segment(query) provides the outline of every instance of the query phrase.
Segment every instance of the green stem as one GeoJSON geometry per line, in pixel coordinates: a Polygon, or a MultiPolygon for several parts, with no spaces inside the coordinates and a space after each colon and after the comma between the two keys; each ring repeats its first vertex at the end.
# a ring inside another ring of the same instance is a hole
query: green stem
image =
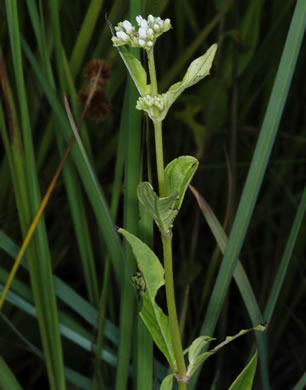
{"type": "Polygon", "coordinates": [[[152,96],[156,96],[158,94],[158,90],[156,72],[155,65],[153,47],[151,50],[147,51],[148,63],[150,79],[151,87],[152,89],[151,94],[152,96]]]}
{"type": "MultiPolygon", "coordinates": [[[[170,327],[173,342],[177,365],[177,374],[185,376],[186,372],[186,369],[182,345],[178,319],[175,298],[173,272],[172,249],[172,232],[166,236],[162,236],[164,260],[165,276],[166,296],[170,327]]],[[[183,390],[187,389],[187,385],[182,382],[178,382],[179,386],[179,390],[183,390]]]]}
{"type": "Polygon", "coordinates": [[[162,125],[162,122],[154,119],[153,124],[154,122],[155,138],[155,144],[156,158],[157,170],[159,189],[159,193],[160,197],[165,197],[166,195],[166,190],[164,162],[163,149],[162,125]]]}
{"type": "MultiPolygon", "coordinates": [[[[173,273],[172,244],[172,233],[171,231],[166,235],[162,235],[163,252],[164,258],[166,295],[169,320],[177,367],[176,373],[178,377],[186,375],[186,368],[180,332],[176,306],[175,297],[173,273]]],[[[167,195],[166,190],[165,175],[163,149],[162,126],[162,121],[158,120],[153,120],[155,135],[155,141],[156,159],[159,190],[159,196],[164,197],[167,195]]],[[[158,92],[156,73],[153,50],[152,48],[151,50],[147,51],[150,80],[152,90],[151,95],[156,96],[158,92]]],[[[179,390],[187,390],[187,384],[178,380],[178,384],[179,390]]]]}

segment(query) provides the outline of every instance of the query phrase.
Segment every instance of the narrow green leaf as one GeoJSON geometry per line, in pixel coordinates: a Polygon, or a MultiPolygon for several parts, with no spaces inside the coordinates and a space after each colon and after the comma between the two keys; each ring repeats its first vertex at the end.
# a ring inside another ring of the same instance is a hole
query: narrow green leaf
{"type": "MultiPolygon", "coordinates": [[[[44,351],[50,389],[66,389],[64,370],[62,347],[58,323],[58,313],[53,283],[52,272],[51,259],[46,228],[43,217],[41,217],[40,222],[37,226],[33,240],[30,244],[28,250],[28,264],[30,273],[32,290],[38,315],[39,329],[44,351]]],[[[40,194],[38,182],[36,160],[34,150],[32,128],[30,119],[29,104],[24,74],[24,69],[21,48],[21,26],[18,13],[19,8],[16,0],[5,1],[6,9],[6,19],[8,24],[10,48],[12,57],[16,83],[17,88],[18,104],[20,108],[20,121],[23,134],[24,148],[24,170],[26,186],[26,192],[23,199],[26,206],[25,211],[18,207],[21,219],[29,225],[37,210],[40,204],[40,194]]]]}
{"type": "Polygon", "coordinates": [[[209,336],[200,336],[193,341],[191,345],[188,349],[188,359],[190,363],[195,357],[199,355],[201,351],[210,341],[214,340],[216,339],[209,336]]]}
{"type": "Polygon", "coordinates": [[[175,207],[177,200],[177,192],[173,193],[167,197],[163,198],[159,198],[153,190],[153,188],[149,182],[141,182],[137,188],[137,193],[139,201],[144,205],[156,223],[160,230],[162,234],[167,234],[178,212],[178,211],[175,207]]]}
{"type": "Polygon", "coordinates": [[[209,351],[212,352],[216,352],[234,340],[254,330],[254,331],[258,331],[262,332],[265,331],[265,327],[262,325],[258,325],[252,328],[240,330],[236,335],[232,336],[227,336],[225,340],[221,343],[219,344],[211,350],[209,351]]]}
{"type": "Polygon", "coordinates": [[[156,304],[155,299],[158,289],[165,284],[164,275],[164,270],[159,260],[151,249],[137,237],[123,229],[119,229],[118,232],[122,234],[127,240],[131,246],[137,262],[138,267],[142,274],[144,280],[144,284],[141,293],[140,293],[143,300],[142,310],[141,310],[140,314],[142,318],[149,330],[155,343],[165,356],[173,369],[176,368],[175,356],[171,336],[168,317],[163,312],[160,307],[156,304]]]}
{"type": "Polygon", "coordinates": [[[8,366],[2,357],[0,355],[0,389],[21,390],[22,390],[22,387],[21,387],[13,373],[8,366]]]}
{"type": "MultiPolygon", "coordinates": [[[[142,96],[150,94],[152,88],[147,83],[147,74],[140,61],[129,51],[123,46],[119,46],[121,47],[116,47],[131,77],[134,82],[137,89],[140,95],[142,96]]],[[[113,36],[114,36],[114,30],[112,24],[108,21],[107,21],[113,36]]]]}
{"type": "Polygon", "coordinates": [[[229,390],[251,390],[256,369],[257,363],[257,351],[247,365],[235,380],[230,387],[229,390]]]}
{"type": "Polygon", "coordinates": [[[74,135],[79,148],[79,158],[76,158],[78,164],[83,164],[81,169],[84,174],[83,176],[81,172],[81,177],[88,193],[88,195],[92,202],[93,208],[95,209],[97,218],[100,224],[101,230],[105,239],[106,244],[113,260],[116,259],[113,264],[118,281],[122,279],[121,265],[118,262],[119,258],[124,259],[119,240],[115,231],[113,222],[107,205],[103,195],[96,175],[91,165],[85,149],[77,129],[67,98],[65,96],[65,105],[69,121],[74,135]],[[91,190],[86,186],[88,185],[92,186],[91,190]],[[87,181],[88,177],[92,180],[87,181]],[[95,197],[91,199],[91,195],[95,197]],[[117,252],[115,256],[113,252],[117,252]],[[104,218],[101,218],[102,214],[104,218]]]}
{"type": "Polygon", "coordinates": [[[85,15],[76,41],[74,45],[70,60],[70,67],[73,78],[75,78],[80,68],[82,61],[83,60],[95,27],[101,10],[104,2],[104,0],[91,0],[85,15]]]}
{"type": "MultiPolygon", "coordinates": [[[[238,260],[233,276],[249,314],[253,326],[264,321],[263,316],[261,312],[251,285],[241,262],[238,260]]],[[[197,200],[199,207],[215,238],[222,253],[224,253],[228,240],[222,226],[216,217],[213,211],[205,200],[194,187],[190,186],[190,188],[197,200]]],[[[260,333],[256,333],[257,346],[259,352],[262,375],[268,378],[268,361],[266,341],[265,335],[260,333]]]]}
{"type": "Polygon", "coordinates": [[[270,295],[267,301],[264,313],[264,317],[266,321],[270,322],[272,316],[282,287],[283,286],[286,274],[290,261],[291,257],[301,225],[302,224],[306,208],[306,187],[305,185],[301,198],[288,238],[284,252],[280,261],[279,267],[274,280],[270,295]]]}
{"type": "Polygon", "coordinates": [[[160,390],[171,390],[173,386],[173,384],[174,374],[171,374],[164,378],[164,379],[161,385],[160,390]]]}
{"type": "MultiPolygon", "coordinates": [[[[78,372],[73,370],[68,367],[63,368],[65,372],[65,376],[68,381],[82,389],[89,390],[91,389],[91,380],[87,377],[84,376],[78,372]]],[[[0,313],[0,317],[2,318],[15,334],[25,345],[31,352],[43,360],[44,356],[41,350],[39,349],[26,338],[13,324],[3,313],[0,313]]],[[[2,387],[1,384],[2,384],[1,379],[1,375],[3,368],[0,361],[0,390],[5,389],[3,390],[10,389],[14,390],[14,387],[2,387]]],[[[20,389],[20,387],[17,388],[20,389]]]]}
{"type": "Polygon", "coordinates": [[[184,198],[185,193],[199,164],[198,160],[194,157],[190,156],[182,156],[175,159],[168,164],[165,169],[166,188],[167,194],[171,194],[177,192],[178,198],[175,204],[175,209],[180,209],[184,198]]]}
{"type": "Polygon", "coordinates": [[[191,345],[188,349],[188,359],[189,363],[186,374],[189,378],[190,377],[194,374],[200,365],[210,356],[215,353],[208,352],[202,353],[201,352],[203,349],[210,341],[214,340],[214,338],[207,336],[200,336],[193,341],[191,345]]]}
{"type": "Polygon", "coordinates": [[[293,390],[301,390],[305,389],[306,385],[306,371],[299,380],[297,384],[294,386],[293,390]]]}
{"type": "Polygon", "coordinates": [[[198,369],[205,361],[208,358],[214,354],[214,352],[205,352],[201,354],[193,357],[193,361],[192,359],[189,364],[187,369],[186,376],[190,379],[198,369]]]}
{"type": "Polygon", "coordinates": [[[159,83],[161,91],[165,89],[180,71],[182,71],[185,66],[190,59],[192,59],[196,52],[198,50],[204,45],[208,35],[210,34],[222,19],[227,12],[229,12],[234,2],[233,0],[229,0],[227,1],[222,1],[222,6],[218,12],[211,20],[199,33],[193,41],[188,43],[188,44],[179,56],[176,56],[176,60],[166,73],[159,83]]]}
{"type": "Polygon", "coordinates": [[[201,350],[206,347],[211,340],[214,340],[208,336],[202,336],[196,339],[192,344],[189,349],[189,364],[187,370],[186,376],[190,379],[205,360],[217,352],[222,348],[234,340],[253,330],[258,331],[264,331],[265,327],[261,325],[258,325],[253,328],[240,330],[240,332],[233,336],[227,336],[225,340],[209,351],[201,354],[201,350]]]}
{"type": "Polygon", "coordinates": [[[118,48],[121,57],[128,70],[131,77],[135,83],[136,87],[140,94],[142,96],[150,94],[151,89],[147,82],[147,74],[140,61],[124,47],[118,48]]]}
{"type": "MultiPolygon", "coordinates": [[[[208,306],[204,322],[203,322],[200,333],[207,335],[211,335],[214,330],[222,308],[235,269],[237,264],[239,254],[244,241],[251,218],[271,153],[288,93],[305,30],[306,20],[306,14],[305,1],[297,1],[295,10],[293,14],[288,34],[269,102],[248,175],[234,221],[229,239],[222,262],[208,306]]],[[[190,385],[191,390],[196,388],[197,377],[194,379],[190,385]]],[[[266,380],[264,388],[269,389],[269,384],[266,380]]]]}
{"type": "Polygon", "coordinates": [[[167,92],[163,95],[165,99],[166,113],[171,106],[185,89],[190,87],[209,75],[213,60],[217,49],[217,45],[213,44],[206,52],[206,53],[193,61],[189,66],[182,80],[172,85],[167,92]]]}
{"type": "Polygon", "coordinates": [[[143,302],[141,311],[140,316],[145,324],[151,335],[155,343],[164,355],[168,361],[170,366],[175,370],[176,366],[174,351],[168,318],[157,304],[149,298],[148,294],[142,291],[141,295],[143,302]]]}

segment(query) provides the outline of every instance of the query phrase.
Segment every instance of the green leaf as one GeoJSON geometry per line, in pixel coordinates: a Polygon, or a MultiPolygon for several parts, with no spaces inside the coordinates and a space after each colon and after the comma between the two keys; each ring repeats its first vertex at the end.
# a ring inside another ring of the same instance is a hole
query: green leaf
{"type": "Polygon", "coordinates": [[[176,362],[175,358],[174,351],[168,317],[164,313],[154,300],[152,301],[147,293],[141,291],[142,301],[142,308],[140,314],[140,316],[145,324],[152,337],[152,338],[157,346],[162,352],[167,359],[171,367],[175,370],[176,366],[176,362]]]}
{"type": "MultiPolygon", "coordinates": [[[[247,177],[231,230],[230,235],[223,259],[215,283],[214,288],[211,294],[205,318],[200,331],[201,333],[212,334],[214,330],[220,314],[225,298],[227,295],[232,276],[237,264],[239,254],[244,242],[258,196],[268,164],[279,126],[280,121],[288,95],[289,90],[299,54],[301,54],[301,47],[305,31],[306,17],[305,2],[298,1],[294,10],[285,44],[264,119],[247,177]]],[[[190,385],[190,390],[195,390],[197,383],[197,377],[190,385]]],[[[269,388],[268,377],[265,382],[264,388],[269,388]]]]}
{"type": "Polygon", "coordinates": [[[118,48],[120,55],[126,66],[136,86],[136,87],[140,94],[142,96],[150,94],[152,88],[147,83],[147,74],[140,61],[124,47],[118,48]]]}
{"type": "Polygon", "coordinates": [[[235,380],[230,387],[229,390],[251,390],[256,369],[257,363],[257,351],[247,365],[235,380]]]}
{"type": "Polygon", "coordinates": [[[160,390],[171,390],[173,386],[173,384],[174,374],[171,374],[164,378],[164,379],[161,385],[160,390]]]}
{"type": "MultiPolygon", "coordinates": [[[[151,86],[147,84],[147,74],[140,61],[123,46],[119,46],[121,47],[116,47],[128,71],[136,86],[136,87],[140,94],[142,96],[150,94],[151,90],[151,86]]],[[[107,22],[113,36],[115,36],[114,29],[112,25],[108,19],[107,22]]]]}
{"type": "Polygon", "coordinates": [[[185,193],[192,178],[199,164],[198,160],[194,157],[190,156],[182,156],[175,159],[168,164],[165,169],[166,188],[167,194],[171,194],[176,192],[178,194],[178,198],[175,203],[175,209],[180,210],[184,197],[185,193]]]}
{"type": "Polygon", "coordinates": [[[213,338],[206,336],[202,336],[194,340],[190,347],[188,349],[189,364],[187,368],[186,376],[190,379],[194,374],[200,366],[206,359],[214,354],[219,350],[237,338],[253,330],[260,331],[264,331],[265,327],[261,325],[258,325],[254,327],[249,329],[243,329],[237,334],[233,336],[228,336],[223,342],[219,344],[208,352],[200,353],[201,351],[213,338]]]}
{"type": "Polygon", "coordinates": [[[205,360],[214,354],[214,352],[206,352],[194,357],[194,358],[190,363],[188,366],[187,373],[186,371],[186,376],[190,379],[205,360]]]}
{"type": "Polygon", "coordinates": [[[165,99],[165,107],[166,105],[165,113],[166,113],[182,92],[186,89],[199,82],[200,80],[209,75],[212,64],[217,48],[217,44],[213,44],[206,52],[206,53],[195,60],[190,64],[182,80],[172,85],[167,92],[163,95],[165,99]]]}
{"type": "Polygon", "coordinates": [[[22,390],[22,387],[21,387],[13,373],[8,366],[2,357],[0,355],[0,389],[21,390],[22,390]]]}
{"type": "Polygon", "coordinates": [[[191,345],[187,350],[188,350],[188,359],[190,363],[195,357],[199,355],[201,351],[205,346],[207,344],[211,341],[216,339],[209,336],[200,336],[193,341],[191,345]]]}
{"type": "Polygon", "coordinates": [[[151,249],[137,237],[125,230],[120,228],[118,232],[124,236],[131,246],[137,262],[138,267],[142,274],[144,281],[143,289],[140,293],[142,297],[143,301],[142,309],[140,315],[142,318],[151,334],[154,341],[158,347],[166,357],[171,367],[175,370],[176,368],[176,363],[173,345],[170,331],[169,320],[155,301],[156,294],[160,287],[165,284],[164,275],[164,270],[159,260],[151,249]]]}
{"type": "Polygon", "coordinates": [[[167,234],[178,212],[176,208],[178,193],[177,191],[164,198],[159,198],[155,192],[154,192],[153,188],[149,182],[140,182],[137,188],[137,193],[139,201],[144,205],[156,223],[160,230],[162,234],[167,234]]]}
{"type": "Polygon", "coordinates": [[[195,339],[191,345],[188,349],[188,356],[189,364],[187,370],[186,376],[188,377],[192,377],[192,376],[203,362],[210,356],[215,353],[213,352],[205,352],[201,354],[201,350],[212,340],[214,340],[215,339],[208,336],[201,336],[196,339],[195,339]]]}
{"type": "MultiPolygon", "coordinates": [[[[240,261],[238,260],[233,276],[246,307],[253,325],[264,322],[263,317],[269,322],[269,318],[262,315],[254,293],[245,271],[240,261]]],[[[228,240],[222,226],[216,217],[213,211],[205,200],[194,187],[190,185],[189,187],[195,196],[198,203],[199,207],[215,238],[222,253],[224,253],[228,240]]],[[[259,360],[261,364],[261,372],[263,376],[268,377],[267,366],[267,352],[265,336],[256,332],[257,345],[259,356],[259,360]]],[[[306,199],[306,189],[305,191],[305,201],[306,199]]]]}
{"type": "Polygon", "coordinates": [[[305,389],[306,385],[306,372],[305,372],[293,388],[292,390],[301,390],[305,389]]]}
{"type": "Polygon", "coordinates": [[[262,332],[265,331],[265,327],[262,325],[258,325],[252,328],[239,330],[241,331],[235,335],[233,336],[227,336],[225,340],[221,343],[219,344],[211,350],[209,351],[212,352],[216,352],[220,349],[234,340],[249,332],[253,331],[253,330],[262,332]]]}

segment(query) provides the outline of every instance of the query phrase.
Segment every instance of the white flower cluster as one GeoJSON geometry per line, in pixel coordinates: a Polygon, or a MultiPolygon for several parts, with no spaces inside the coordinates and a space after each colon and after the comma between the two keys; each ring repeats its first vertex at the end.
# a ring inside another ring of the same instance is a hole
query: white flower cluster
{"type": "Polygon", "coordinates": [[[136,107],[139,111],[140,110],[146,111],[151,119],[162,119],[163,115],[163,111],[165,107],[165,101],[163,95],[152,96],[150,95],[145,95],[147,96],[140,97],[138,98],[136,107]]]}
{"type": "Polygon", "coordinates": [[[129,45],[130,47],[143,48],[149,50],[153,47],[157,38],[165,32],[171,28],[171,24],[170,19],[163,20],[159,17],[155,17],[150,14],[146,20],[141,16],[137,16],[136,20],[139,27],[137,32],[134,26],[130,22],[126,20],[118,24],[115,28],[116,32],[116,36],[112,37],[113,45],[117,47],[124,45],[129,45]]]}

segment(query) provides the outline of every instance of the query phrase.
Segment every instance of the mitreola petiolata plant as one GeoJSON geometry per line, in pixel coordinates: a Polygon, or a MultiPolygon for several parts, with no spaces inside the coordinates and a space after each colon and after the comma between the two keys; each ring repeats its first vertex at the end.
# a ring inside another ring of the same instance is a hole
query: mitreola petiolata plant
{"type": "MultiPolygon", "coordinates": [[[[140,315],[151,334],[154,341],[167,360],[173,372],[164,379],[161,385],[161,390],[171,390],[175,377],[180,390],[186,390],[190,379],[205,360],[234,339],[253,329],[261,331],[265,328],[260,325],[254,328],[240,331],[237,335],[228,338],[211,350],[207,350],[208,345],[214,338],[207,336],[201,336],[195,339],[187,349],[183,351],[175,300],[172,259],[172,228],[176,217],[182,205],[185,193],[199,164],[198,160],[191,156],[180,156],[164,167],[162,124],[171,106],[186,88],[190,87],[209,75],[217,47],[214,43],[205,53],[190,64],[182,80],[172,85],[167,92],[160,94],[158,90],[154,56],[154,46],[158,37],[172,28],[170,20],[150,15],[146,19],[141,16],[136,16],[137,28],[126,20],[118,24],[113,31],[112,43],[117,48],[140,94],[136,108],[145,111],[154,124],[157,175],[159,191],[157,193],[149,182],[142,182],[138,185],[137,194],[139,201],[152,217],[160,231],[163,249],[163,265],[155,254],[147,245],[134,235],[123,229],[117,230],[123,235],[130,245],[134,253],[139,271],[132,279],[142,298],[142,306],[140,315]],[[149,76],[139,60],[127,50],[125,46],[144,49],[147,56],[149,76]],[[168,317],[155,301],[158,290],[165,285],[168,317]],[[185,362],[185,353],[188,358],[185,362]]],[[[245,389],[251,389],[257,360],[256,353],[246,367],[231,386],[230,390],[245,389]]]]}

